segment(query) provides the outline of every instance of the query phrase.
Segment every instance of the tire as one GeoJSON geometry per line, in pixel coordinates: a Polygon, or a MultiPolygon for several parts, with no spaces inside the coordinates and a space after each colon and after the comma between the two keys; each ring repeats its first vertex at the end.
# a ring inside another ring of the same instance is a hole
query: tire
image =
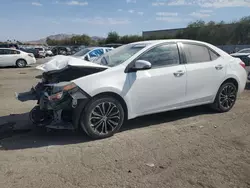
{"type": "Polygon", "coordinates": [[[27,63],[24,59],[20,59],[16,61],[16,65],[18,68],[22,68],[26,67],[27,63]]]}
{"type": "Polygon", "coordinates": [[[100,97],[94,98],[87,104],[82,113],[80,119],[80,124],[82,128],[86,133],[88,136],[94,139],[101,139],[113,136],[115,133],[119,131],[124,122],[124,110],[120,102],[116,99],[112,97],[106,96],[102,96],[104,97],[100,97]],[[105,109],[104,111],[101,109],[105,109]]]}
{"type": "Polygon", "coordinates": [[[231,82],[227,82],[222,85],[221,86],[218,91],[214,102],[210,107],[216,111],[222,113],[227,112],[231,110],[235,104],[237,97],[237,88],[235,84],[231,82]]]}

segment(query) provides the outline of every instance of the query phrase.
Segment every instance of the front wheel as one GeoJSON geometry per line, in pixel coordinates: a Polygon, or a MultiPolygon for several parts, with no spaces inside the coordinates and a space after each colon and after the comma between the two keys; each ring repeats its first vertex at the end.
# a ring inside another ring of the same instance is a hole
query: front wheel
{"type": "Polygon", "coordinates": [[[224,83],[220,88],[218,92],[214,102],[211,106],[214,109],[219,112],[226,112],[230,111],[233,107],[236,101],[237,95],[237,88],[234,83],[228,82],[226,83],[224,83]]]}
{"type": "Polygon", "coordinates": [[[93,98],[87,105],[83,111],[80,121],[81,126],[83,129],[91,138],[98,139],[106,138],[111,136],[115,133],[120,129],[124,122],[124,110],[120,102],[116,99],[112,97],[100,97],[96,98],[93,98]]]}

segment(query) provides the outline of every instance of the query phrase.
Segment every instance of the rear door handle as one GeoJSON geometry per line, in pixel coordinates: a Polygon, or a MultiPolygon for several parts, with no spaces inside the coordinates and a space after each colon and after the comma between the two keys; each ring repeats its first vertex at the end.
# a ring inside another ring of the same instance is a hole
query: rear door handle
{"type": "Polygon", "coordinates": [[[222,65],[218,65],[214,67],[217,69],[215,70],[219,70],[223,69],[223,66],[222,65]]]}
{"type": "Polygon", "coordinates": [[[182,70],[180,70],[178,71],[174,73],[173,73],[175,77],[179,77],[183,76],[185,72],[182,70]]]}

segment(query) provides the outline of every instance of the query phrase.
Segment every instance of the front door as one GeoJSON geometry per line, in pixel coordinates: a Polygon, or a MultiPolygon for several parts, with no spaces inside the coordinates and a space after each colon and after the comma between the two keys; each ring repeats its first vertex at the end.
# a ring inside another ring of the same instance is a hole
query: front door
{"type": "Polygon", "coordinates": [[[195,104],[211,102],[216,94],[220,85],[224,79],[226,74],[226,62],[215,52],[211,49],[203,45],[199,45],[190,43],[183,43],[182,48],[186,57],[187,82],[187,105],[195,105],[195,104]]]}
{"type": "Polygon", "coordinates": [[[185,100],[186,86],[186,72],[185,65],[180,64],[179,53],[178,48],[176,44],[165,44],[153,48],[141,55],[137,60],[144,60],[148,61],[152,64],[152,68],[148,70],[144,70],[131,73],[128,73],[128,76],[131,86],[128,92],[128,97],[132,106],[131,110],[135,116],[139,116],[163,111],[176,108],[185,100]]]}

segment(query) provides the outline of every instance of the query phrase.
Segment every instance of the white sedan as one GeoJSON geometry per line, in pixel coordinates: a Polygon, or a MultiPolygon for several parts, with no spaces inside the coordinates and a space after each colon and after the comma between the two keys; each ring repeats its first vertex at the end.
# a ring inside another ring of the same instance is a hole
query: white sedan
{"type": "MultiPolygon", "coordinates": [[[[243,92],[246,84],[247,76],[244,63],[239,59],[233,57],[216,47],[210,44],[202,42],[189,40],[158,40],[154,41],[145,41],[128,44],[117,48],[105,54],[93,63],[83,63],[80,68],[78,63],[74,63],[62,70],[43,73],[44,86],[51,87],[45,95],[32,95],[29,100],[39,97],[40,104],[35,107],[30,116],[32,120],[40,126],[42,121],[46,127],[50,122],[52,127],[58,123],[58,116],[66,122],[71,122],[74,128],[81,126],[84,131],[92,138],[105,138],[111,136],[119,130],[126,120],[132,119],[140,116],[201,105],[209,104],[212,108],[219,112],[228,112],[234,105],[238,96],[243,92]],[[63,117],[66,112],[70,116],[63,117]]],[[[22,101],[20,96],[24,95],[27,101],[27,94],[17,94],[17,98],[22,101]]]]}
{"type": "Polygon", "coordinates": [[[33,54],[24,52],[19,50],[7,48],[0,48],[0,67],[13,66],[19,67],[20,68],[24,67],[28,65],[35,64],[36,62],[36,60],[33,54]]]}
{"type": "Polygon", "coordinates": [[[120,129],[126,119],[132,119],[137,117],[160,112],[179,109],[206,104],[210,104],[212,108],[220,112],[227,112],[234,106],[236,99],[243,91],[246,84],[247,76],[244,63],[239,59],[233,57],[216,47],[210,44],[202,42],[189,40],[161,40],[157,41],[148,41],[129,44],[115,49],[103,56],[97,63],[105,65],[109,67],[107,70],[71,81],[76,85],[83,90],[89,98],[89,100],[80,119],[80,124],[89,136],[96,138],[102,138],[110,136],[120,129]]]}

